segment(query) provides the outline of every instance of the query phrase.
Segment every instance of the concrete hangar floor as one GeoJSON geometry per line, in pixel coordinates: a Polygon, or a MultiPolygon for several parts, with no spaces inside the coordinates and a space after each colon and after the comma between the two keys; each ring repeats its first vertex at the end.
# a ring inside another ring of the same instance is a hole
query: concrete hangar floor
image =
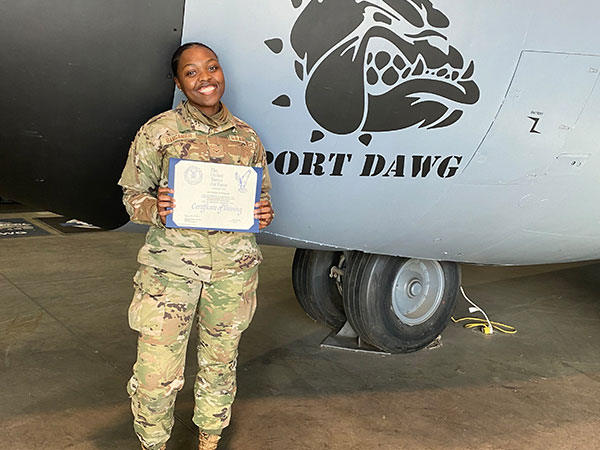
{"type": "MultiPolygon", "coordinates": [[[[443,333],[441,348],[388,357],[319,347],[329,330],[307,318],[295,300],[289,278],[293,249],[264,246],[265,261],[261,268],[258,312],[242,340],[238,371],[239,388],[231,426],[224,432],[220,450],[292,450],[299,449],[356,450],[387,449],[600,449],[600,365],[598,337],[600,330],[600,267],[599,263],[512,268],[463,267],[463,281],[468,294],[496,320],[516,326],[518,334],[487,336],[451,323],[443,333]]],[[[0,238],[0,450],[61,449],[139,449],[133,430],[125,386],[135,357],[136,334],[127,327],[126,312],[132,293],[131,278],[136,269],[135,256],[144,235],[114,232],[62,233],[36,219],[49,213],[3,211],[0,219],[19,217],[47,232],[45,236],[0,238]]],[[[194,357],[189,353],[185,387],[177,399],[176,422],[169,450],[195,449],[197,432],[191,421],[194,357]]],[[[455,315],[466,315],[466,303],[460,300],[455,315]]]]}

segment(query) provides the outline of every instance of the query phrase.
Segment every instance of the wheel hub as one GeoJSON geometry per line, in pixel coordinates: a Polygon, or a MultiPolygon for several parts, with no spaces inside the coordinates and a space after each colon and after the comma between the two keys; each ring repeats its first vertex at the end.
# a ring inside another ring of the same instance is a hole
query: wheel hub
{"type": "Polygon", "coordinates": [[[392,305],[395,313],[399,320],[408,325],[413,326],[423,323],[432,317],[439,307],[442,301],[445,283],[443,270],[439,262],[426,260],[410,259],[401,266],[394,280],[394,288],[392,292],[392,305]]]}
{"type": "Polygon", "coordinates": [[[423,287],[420,280],[416,279],[414,279],[409,282],[408,286],[407,293],[410,298],[414,298],[418,296],[422,291],[423,287]]]}

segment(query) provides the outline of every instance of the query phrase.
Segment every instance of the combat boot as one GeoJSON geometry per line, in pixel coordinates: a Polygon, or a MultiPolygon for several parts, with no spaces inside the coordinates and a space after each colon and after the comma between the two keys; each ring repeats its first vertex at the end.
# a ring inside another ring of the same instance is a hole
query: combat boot
{"type": "Polygon", "coordinates": [[[220,439],[220,435],[213,435],[200,431],[199,434],[199,445],[198,450],[216,450],[218,442],[220,439]]]}

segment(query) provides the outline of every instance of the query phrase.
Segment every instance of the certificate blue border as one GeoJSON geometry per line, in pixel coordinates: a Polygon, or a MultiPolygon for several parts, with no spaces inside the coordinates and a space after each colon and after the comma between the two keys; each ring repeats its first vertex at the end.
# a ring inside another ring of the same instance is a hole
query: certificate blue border
{"type": "MultiPolygon", "coordinates": [[[[175,166],[181,161],[193,161],[195,160],[188,160],[177,158],[169,158],[168,185],[169,188],[174,189],[174,178],[175,166]]],[[[255,194],[255,203],[260,200],[262,181],[262,176],[263,170],[261,167],[245,166],[240,167],[248,167],[254,170],[257,174],[255,194]]],[[[252,226],[247,229],[216,229],[220,231],[243,232],[259,233],[259,220],[255,218],[252,226]]],[[[197,227],[186,227],[177,225],[172,218],[172,214],[166,215],[166,227],[171,228],[200,229],[213,229],[215,228],[197,227]]],[[[210,161],[195,161],[201,163],[207,163],[210,161]]]]}

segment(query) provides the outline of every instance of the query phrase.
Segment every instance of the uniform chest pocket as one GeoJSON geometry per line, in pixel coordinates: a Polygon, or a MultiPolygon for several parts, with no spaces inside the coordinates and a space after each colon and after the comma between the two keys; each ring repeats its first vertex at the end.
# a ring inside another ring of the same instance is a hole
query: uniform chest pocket
{"type": "Polygon", "coordinates": [[[254,156],[254,149],[247,143],[243,144],[237,143],[229,143],[226,147],[227,158],[225,162],[231,164],[247,166],[251,166],[254,156]]]}
{"type": "Polygon", "coordinates": [[[166,302],[165,293],[168,281],[162,274],[162,271],[150,266],[141,266],[134,277],[134,295],[128,311],[128,318],[130,327],[144,335],[153,336],[160,336],[162,332],[165,319],[166,302]]]}

